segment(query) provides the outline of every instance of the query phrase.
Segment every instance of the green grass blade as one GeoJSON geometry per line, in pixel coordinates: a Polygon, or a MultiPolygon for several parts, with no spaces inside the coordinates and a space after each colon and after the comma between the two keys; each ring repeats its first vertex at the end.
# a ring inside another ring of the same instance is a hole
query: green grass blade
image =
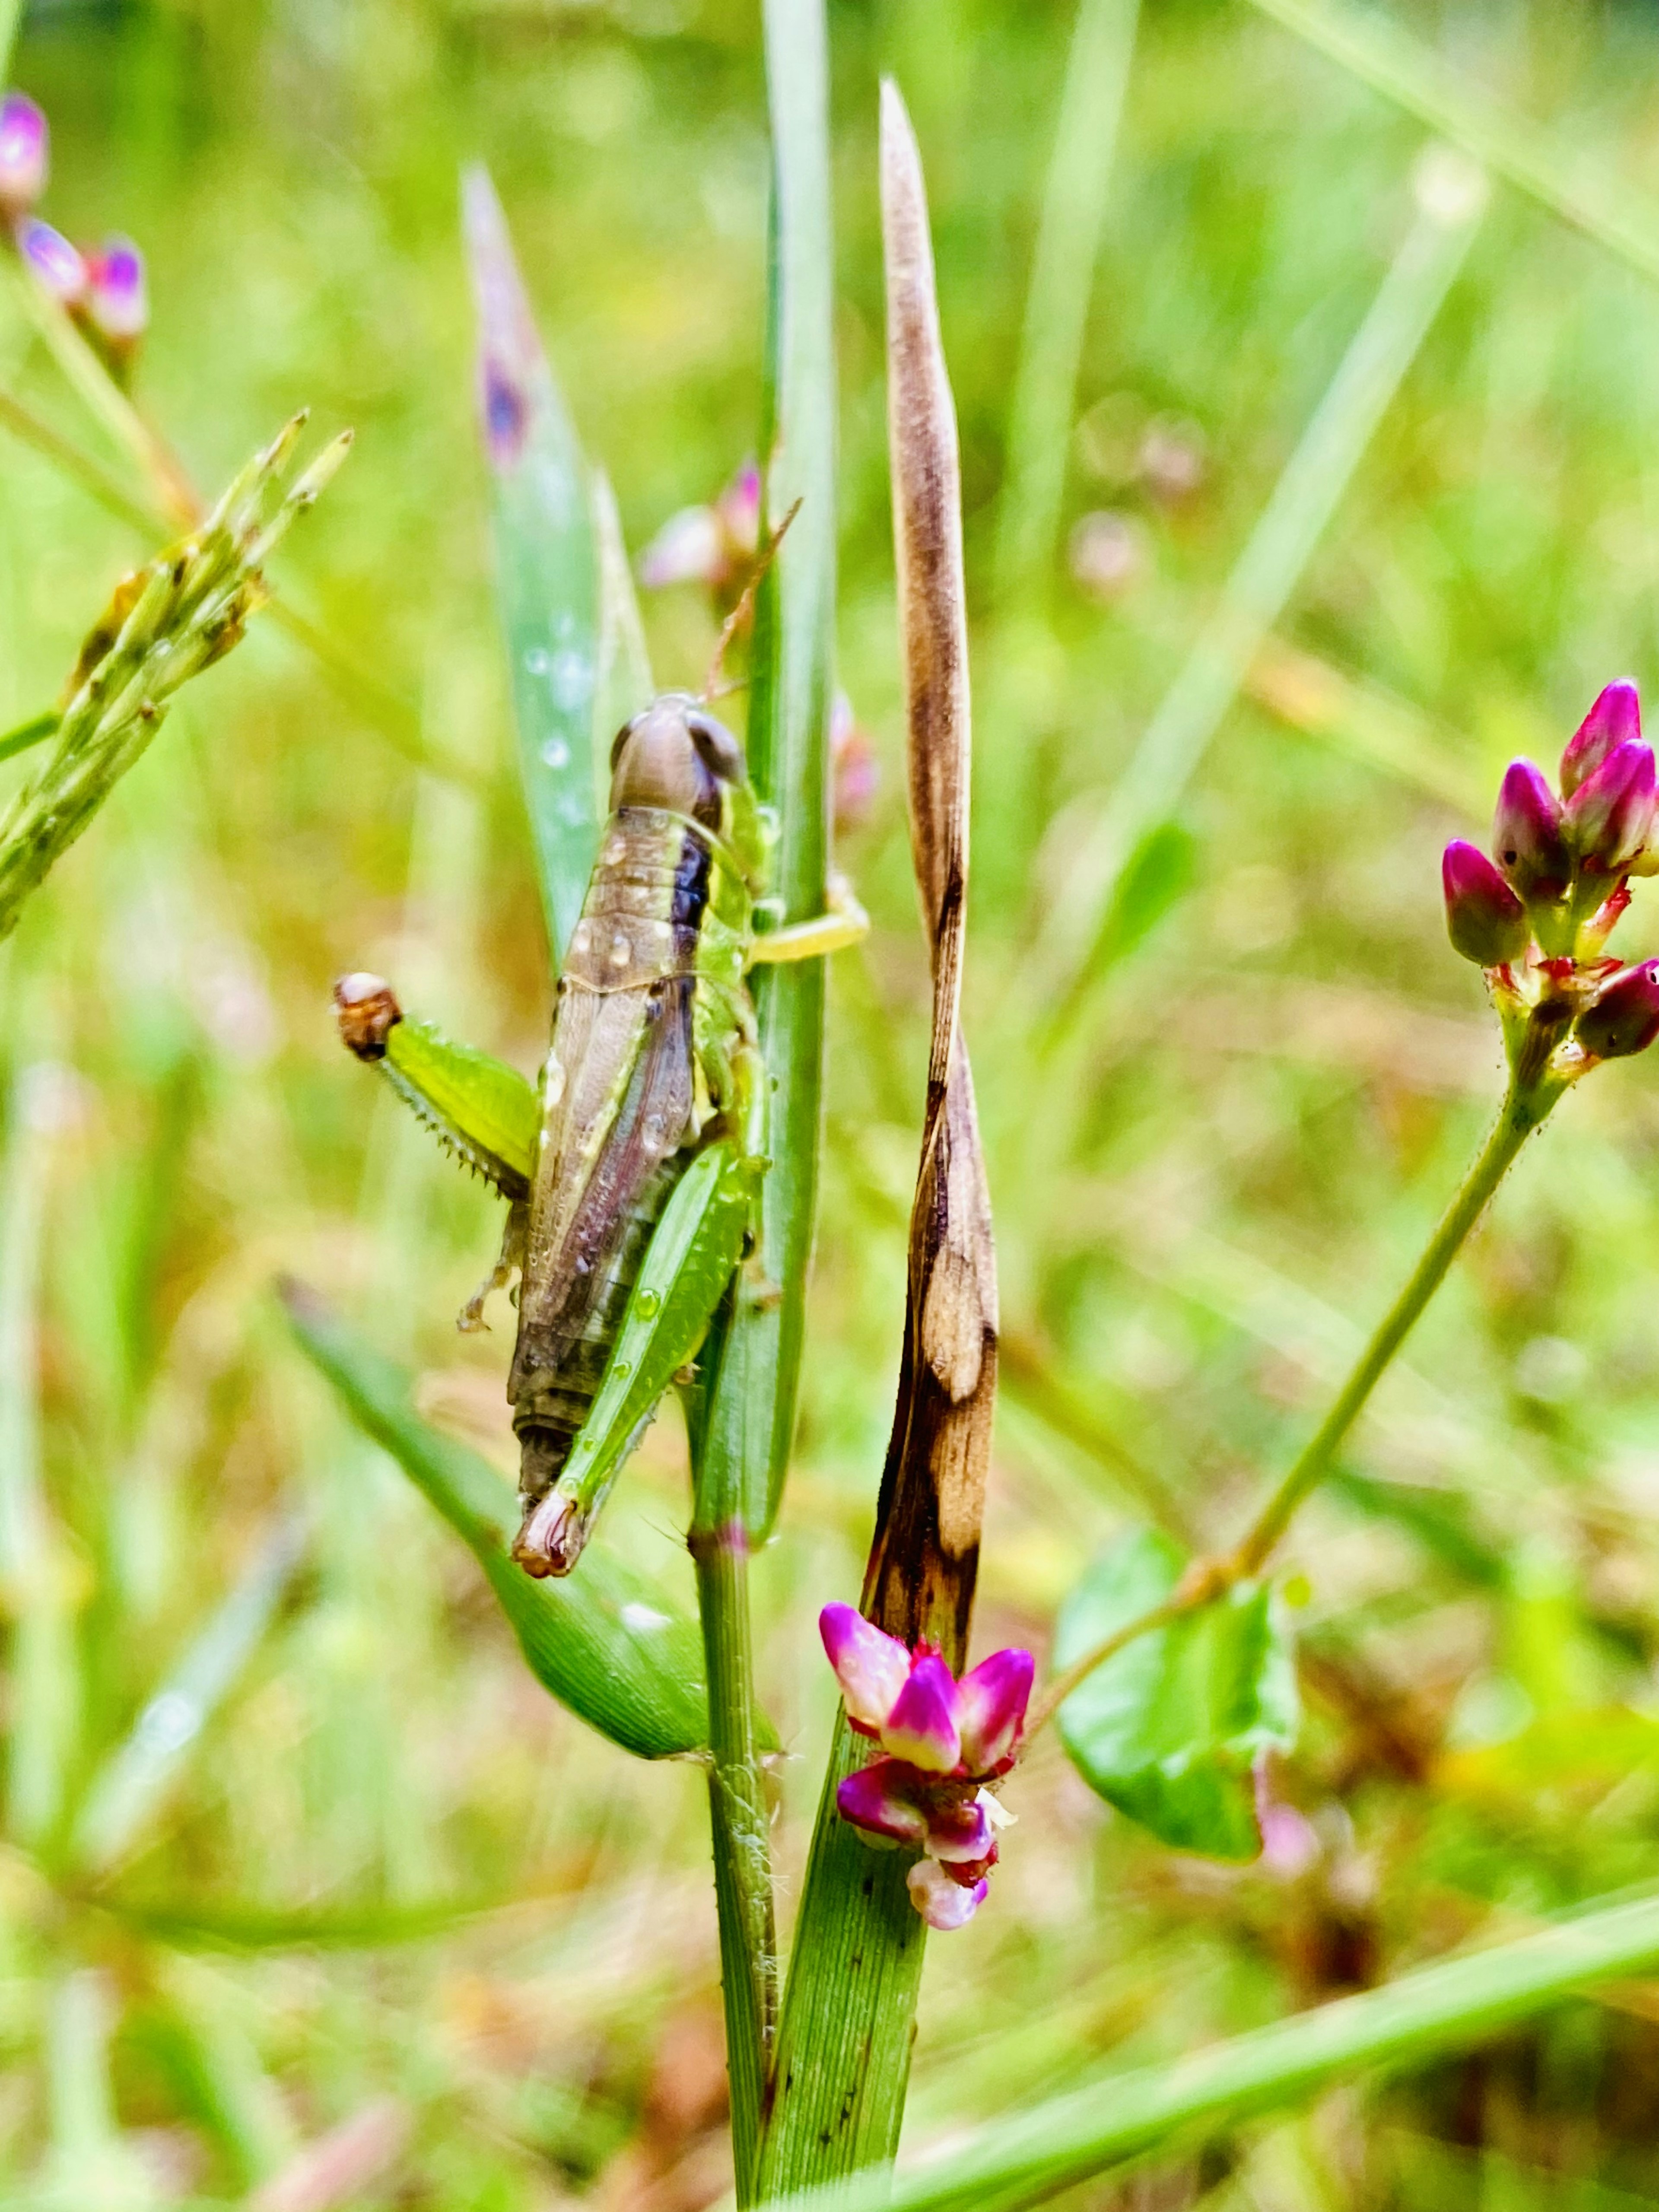
{"type": "Polygon", "coordinates": [[[78,1869],[98,1875],[109,1869],[132,1846],[207,1723],[240,1678],[275,1615],[305,1549],[305,1531],[298,1520],[289,1520],[264,1537],[237,1583],[189,1645],[177,1667],[145,1705],[128,1736],[93,1777],[70,1830],[70,1859],[78,1869]]]}
{"type": "Polygon", "coordinates": [[[463,177],[463,217],[478,320],[478,390],[482,433],[491,473],[497,598],[508,654],[522,774],[550,939],[559,962],[580,913],[598,836],[593,726],[599,650],[599,580],[588,470],[572,422],[538,336],[499,201],[485,169],[474,166],[463,177]]]}
{"type": "Polygon", "coordinates": [[[1122,872],[1176,806],[1269,631],[1299,579],[1462,263],[1478,227],[1485,198],[1480,176],[1455,157],[1440,155],[1419,170],[1417,217],[1228,579],[1219,605],[1159,706],[1063,884],[1042,930],[1027,977],[1035,1006],[1069,1008],[1090,968],[1122,872]]]}
{"type": "Polygon", "coordinates": [[[62,1814],[65,1776],[79,1723],[81,1691],[70,1588],[70,1571],[46,1499],[42,1462],[37,1334],[47,1178],[62,1072],[47,1064],[26,1067],[13,1087],[0,1208],[0,1598],[13,1626],[9,1666],[9,1739],[6,1783],[7,1828],[19,1843],[40,1844],[52,1832],[62,1814]]]}
{"type": "Polygon", "coordinates": [[[1354,2070],[1402,2062],[1420,2063],[1440,2051],[1465,2047],[1589,1985],[1651,1969],[1659,1960],[1659,1898],[1649,1897],[1585,1911],[1519,1941],[1421,1968],[1382,1988],[1338,2001],[1200,2051],[1175,2063],[1120,2075],[987,2126],[896,2185],[888,2176],[788,2200],[791,2203],[851,2212],[976,2212],[988,2204],[1012,2212],[1182,2137],[1297,2100],[1354,2070]]]}
{"type": "MultiPolygon", "coordinates": [[[[835,475],[836,449],[827,43],[821,0],[768,0],[765,19],[774,171],[768,368],[762,439],[766,526],[775,526],[799,499],[801,507],[758,594],[747,751],[758,798],[775,811],[780,826],[772,887],[793,921],[823,910],[828,855],[827,730],[831,696],[836,562],[835,475]]],[[[753,981],[762,1042],[773,1085],[762,1260],[767,1277],[783,1289],[780,1301],[741,1310],[727,1335],[708,1412],[709,1444],[739,1468],[742,1516],[755,1541],[769,1534],[778,1507],[793,1437],[817,1192],[826,974],[821,959],[759,969],[753,981]]]]}
{"type": "Polygon", "coordinates": [[[997,593],[1005,605],[1031,589],[1047,573],[1060,514],[1084,337],[1122,104],[1135,42],[1140,0],[1079,0],[1036,248],[1013,393],[997,546],[997,593]]]}
{"type": "Polygon", "coordinates": [[[0,88],[9,84],[14,49],[22,15],[23,0],[0,0],[0,88]]]}
{"type": "Polygon", "coordinates": [[[485,1460],[428,1426],[412,1409],[409,1376],[350,1333],[312,1292],[291,1282],[283,1291],[289,1317],[301,1346],[337,1390],[359,1426],[391,1455],[477,1556],[537,1678],[560,1702],[622,1747],[649,1759],[698,1750],[707,1737],[699,1633],[695,1624],[673,1610],[654,1583],[597,1547],[583,1559],[580,1574],[568,1580],[533,1580],[511,1562],[509,1548],[520,1519],[514,1492],[485,1460]]]}
{"type": "Polygon", "coordinates": [[[1504,180],[1650,278],[1659,278],[1659,207],[1623,179],[1597,176],[1543,129],[1463,80],[1419,40],[1374,9],[1361,12],[1334,0],[1251,0],[1259,9],[1464,149],[1504,180]]]}

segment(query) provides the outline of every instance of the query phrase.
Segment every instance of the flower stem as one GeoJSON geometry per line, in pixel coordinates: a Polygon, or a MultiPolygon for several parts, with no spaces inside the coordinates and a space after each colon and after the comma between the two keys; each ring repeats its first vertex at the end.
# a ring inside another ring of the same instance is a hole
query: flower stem
{"type": "MultiPolygon", "coordinates": [[[[1032,1705],[1024,1735],[1028,1743],[1084,1679],[1133,1642],[1200,1607],[1261,1571],[1299,1507],[1328,1474],[1334,1457],[1527,1140],[1547,1116],[1566,1085],[1547,1071],[1542,1051],[1532,1052],[1530,1036],[1522,1041],[1517,1076],[1511,1083],[1496,1123],[1404,1286],[1374,1331],[1321,1425],[1231,1553],[1196,1559],[1170,1598],[1115,1631],[1055,1678],[1032,1705]]],[[[1547,1048],[1559,1031],[1552,1010],[1534,1020],[1539,1046],[1547,1048]]]]}

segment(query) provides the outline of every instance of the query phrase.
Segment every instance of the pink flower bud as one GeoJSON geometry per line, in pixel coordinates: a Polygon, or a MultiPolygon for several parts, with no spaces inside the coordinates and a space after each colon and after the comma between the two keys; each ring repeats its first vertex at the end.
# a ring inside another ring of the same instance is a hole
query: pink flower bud
{"type": "Polygon", "coordinates": [[[845,1778],[837,1787],[837,1808],[842,1819],[866,1832],[901,1844],[923,1845],[928,1839],[929,1819],[921,1798],[929,1779],[896,1759],[881,1759],[845,1778]]]}
{"type": "Polygon", "coordinates": [[[48,173],[49,130],[46,115],[36,103],[20,92],[9,92],[0,102],[0,215],[14,219],[27,214],[42,194],[48,173]]]}
{"type": "Polygon", "coordinates": [[[1565,810],[1565,831],[1587,869],[1614,874],[1642,850],[1652,826],[1656,805],[1655,759],[1651,748],[1639,742],[1629,740],[1614,747],[1577,788],[1565,810]]]}
{"type": "Polygon", "coordinates": [[[989,1814],[976,1795],[966,1802],[948,1799],[930,1808],[927,1825],[927,1849],[933,1856],[951,1865],[972,1865],[978,1868],[995,1859],[997,1846],[989,1814]]]}
{"type": "Polygon", "coordinates": [[[1608,684],[1601,690],[1564,751],[1560,764],[1560,785],[1563,795],[1569,799],[1618,745],[1641,739],[1638,693],[1634,681],[1626,678],[1608,684]]]}
{"type": "Polygon", "coordinates": [[[38,218],[29,218],[17,228],[17,244],[23,258],[37,279],[65,307],[78,307],[85,298],[88,279],[86,265],[78,249],[54,227],[38,218]]]}
{"type": "Polygon", "coordinates": [[[714,507],[705,505],[684,508],[670,516],[639,556],[640,581],[648,589],[659,589],[681,582],[699,582],[713,586],[726,579],[727,564],[720,518],[714,507]]]}
{"type": "Polygon", "coordinates": [[[139,248],[129,239],[118,235],[106,239],[96,252],[86,258],[88,279],[88,311],[94,327],[112,345],[131,349],[143,335],[148,322],[148,301],[144,259],[139,248]]]}
{"type": "Polygon", "coordinates": [[[1522,898],[1557,899],[1565,892],[1571,874],[1571,855],[1563,833],[1560,806],[1541,771],[1528,759],[1512,761],[1501,785],[1494,825],[1494,850],[1507,878],[1522,898]]]}
{"type": "Polygon", "coordinates": [[[860,1733],[878,1734],[905,1687],[910,1673],[910,1656],[904,1645],[866,1620],[854,1607],[842,1603],[825,1605],[820,1614],[820,1632],[827,1656],[841,1685],[849,1721],[860,1733]]]}
{"type": "Polygon", "coordinates": [[[1455,951],[1486,969],[1517,960],[1524,953],[1529,935],[1525,911],[1519,898],[1492,861],[1474,844],[1458,839],[1448,844],[1443,857],[1443,882],[1449,933],[1455,951]]]}
{"type": "Polygon", "coordinates": [[[971,1919],[988,1892],[988,1881],[982,1877],[969,1888],[957,1884],[933,1859],[923,1857],[910,1870],[906,1880],[913,1904],[929,1927],[944,1933],[961,1928],[971,1919]]]}
{"type": "MultiPolygon", "coordinates": [[[[1035,1664],[1030,1652],[1012,1647],[992,1655],[962,1679],[957,1686],[962,1763],[969,1775],[982,1776],[1005,1771],[1011,1764],[1020,1737],[1034,1680],[1035,1664]]],[[[1506,896],[1513,896],[1499,881],[1506,896]]]]}
{"type": "Polygon", "coordinates": [[[908,1677],[880,1729],[883,1749],[928,1773],[948,1774],[957,1765],[961,1754],[957,1686],[947,1666],[937,1654],[923,1650],[912,1661],[908,1677]]]}
{"type": "Polygon", "coordinates": [[[1644,1051],[1659,1036],[1659,960],[1651,960],[1624,969],[1602,988],[1594,1003],[1578,1017],[1573,1034],[1586,1053],[1599,1060],[1628,1056],[1644,1051]]]}

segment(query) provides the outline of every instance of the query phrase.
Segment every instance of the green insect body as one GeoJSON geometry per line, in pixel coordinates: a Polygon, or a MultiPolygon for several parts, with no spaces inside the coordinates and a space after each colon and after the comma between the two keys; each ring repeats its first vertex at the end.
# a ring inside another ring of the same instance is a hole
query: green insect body
{"type": "Polygon", "coordinates": [[[755,961],[812,957],[856,939],[868,925],[849,897],[832,914],[756,937],[756,902],[763,886],[766,839],[738,741],[693,698],[670,693],[626,725],[613,746],[611,811],[559,983],[551,1040],[539,1092],[511,1069],[403,1018],[388,986],[367,975],[346,977],[335,992],[343,1037],[358,1056],[373,1060],[442,1142],[510,1200],[501,1261],[461,1317],[476,1326],[487,1291],[520,1271],[518,1334],[507,1386],[520,1445],[523,1523],[512,1555],[532,1576],[568,1574],[578,1558],[611,1486],[665,1390],[694,1358],[757,1224],[766,1160],[767,1079],[744,975],[755,961]]]}

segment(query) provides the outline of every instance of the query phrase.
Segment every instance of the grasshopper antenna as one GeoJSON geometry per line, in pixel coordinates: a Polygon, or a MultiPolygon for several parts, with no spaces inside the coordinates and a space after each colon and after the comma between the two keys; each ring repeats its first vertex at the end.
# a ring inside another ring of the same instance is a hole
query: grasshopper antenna
{"type": "Polygon", "coordinates": [[[775,556],[784,537],[800,510],[802,501],[799,496],[769,537],[738,601],[721,628],[705,683],[698,698],[706,704],[741,685],[719,686],[723,659],[737,631],[751,613],[758,587],[775,556]]]}

